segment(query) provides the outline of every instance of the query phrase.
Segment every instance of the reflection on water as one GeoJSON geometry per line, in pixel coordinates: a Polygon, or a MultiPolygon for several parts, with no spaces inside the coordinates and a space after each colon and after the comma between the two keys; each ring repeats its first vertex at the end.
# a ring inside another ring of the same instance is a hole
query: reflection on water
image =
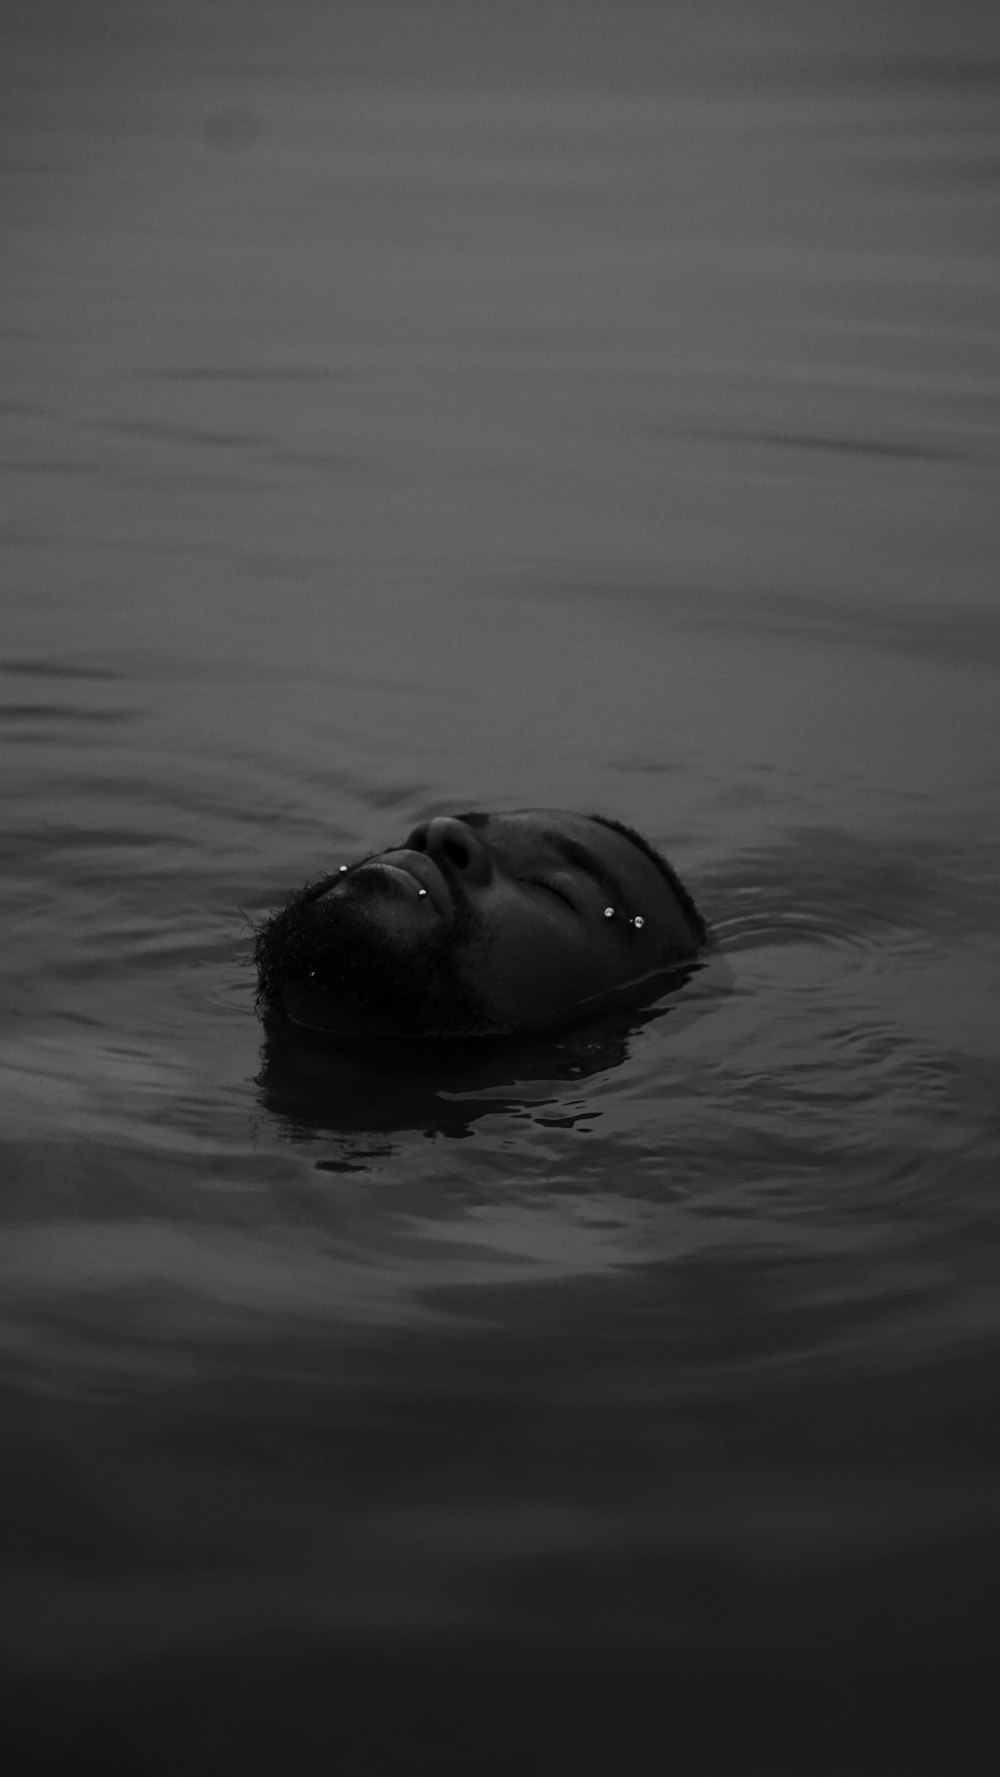
{"type": "Polygon", "coordinates": [[[619,1067],[630,1055],[629,1037],[651,1022],[672,1012],[682,988],[700,972],[700,963],[671,970],[669,983],[660,975],[658,1002],[652,1010],[633,1008],[606,1013],[577,1029],[546,1037],[484,1040],[477,1043],[446,1040],[353,1043],[349,1048],[336,1040],[299,1032],[280,1017],[268,1021],[260,1099],[269,1112],[299,1134],[312,1130],[385,1132],[412,1129],[430,1137],[440,1133],[457,1139],[469,1135],[476,1120],[485,1115],[531,1116],[542,1125],[573,1127],[577,1117],[558,1114],[559,1102],[547,1091],[558,1082],[579,1082],[619,1067]]]}
{"type": "Polygon", "coordinates": [[[997,807],[997,21],[985,9],[807,4],[532,7],[185,3],[79,9],[44,0],[5,23],[3,402],[2,878],[0,1347],[4,1354],[5,1769],[209,1770],[486,1771],[646,1769],[650,1743],[704,1772],[967,1772],[992,1681],[996,1558],[997,807]],[[256,1022],[250,930],[293,885],[449,809],[495,804],[601,809],[646,831],[688,878],[718,940],[707,963],[657,1003],[550,1040],[433,1056],[344,1055],[256,1022]]]}

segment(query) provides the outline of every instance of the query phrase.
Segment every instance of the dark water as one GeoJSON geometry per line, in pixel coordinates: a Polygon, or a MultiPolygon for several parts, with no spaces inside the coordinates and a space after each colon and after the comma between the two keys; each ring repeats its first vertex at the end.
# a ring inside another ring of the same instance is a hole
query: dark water
{"type": "Polygon", "coordinates": [[[6,8],[3,129],[2,970],[5,1770],[173,1772],[965,1772],[993,1767],[983,1726],[996,1658],[1000,1134],[997,897],[1000,27],[976,5],[116,4],[6,8]],[[305,878],[458,803],[602,808],[647,830],[681,869],[718,932],[717,954],[659,1013],[439,1071],[398,1075],[267,1046],[253,1012],[247,924],[305,878]]]}

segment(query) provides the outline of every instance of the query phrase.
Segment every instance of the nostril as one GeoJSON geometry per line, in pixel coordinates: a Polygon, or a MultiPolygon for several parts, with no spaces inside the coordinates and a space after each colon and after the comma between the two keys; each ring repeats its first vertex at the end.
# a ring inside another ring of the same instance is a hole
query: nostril
{"type": "Polygon", "coordinates": [[[461,874],[471,881],[485,881],[489,879],[490,870],[486,852],[476,836],[468,830],[459,817],[439,816],[419,824],[412,832],[407,842],[409,847],[424,853],[442,867],[461,874]]]}
{"type": "Polygon", "coordinates": [[[441,847],[442,855],[456,868],[462,870],[466,869],[470,862],[470,854],[467,847],[459,840],[450,836],[443,840],[441,847]]]}

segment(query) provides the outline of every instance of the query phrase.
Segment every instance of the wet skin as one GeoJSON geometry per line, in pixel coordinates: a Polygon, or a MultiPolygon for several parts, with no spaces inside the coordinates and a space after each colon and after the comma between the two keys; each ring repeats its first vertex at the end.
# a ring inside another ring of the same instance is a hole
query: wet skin
{"type": "Polygon", "coordinates": [[[297,1024],[345,1035],[487,1035],[568,1023],[587,1016],[609,998],[696,955],[700,938],[667,878],[631,839],[587,816],[549,809],[439,817],[417,824],[403,845],[375,854],[305,890],[258,932],[256,951],[263,1000],[297,1024]]]}

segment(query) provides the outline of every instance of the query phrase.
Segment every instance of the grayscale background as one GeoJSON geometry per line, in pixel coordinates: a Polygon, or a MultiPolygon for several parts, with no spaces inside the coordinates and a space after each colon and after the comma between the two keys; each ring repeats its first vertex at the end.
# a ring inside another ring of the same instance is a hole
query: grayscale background
{"type": "Polygon", "coordinates": [[[1000,1094],[998,461],[1000,457],[1000,13],[944,0],[354,0],[6,0],[0,24],[0,434],[4,463],[0,541],[0,1117],[4,1770],[135,1775],[654,1772],[857,1777],[986,1771],[997,1641],[1000,1094]],[[717,931],[712,960],[654,1015],[425,1076],[382,1077],[349,1060],[268,1045],[254,1014],[248,926],[301,882],[445,809],[532,803],[602,810],[636,824],[672,857],[717,931]]]}

